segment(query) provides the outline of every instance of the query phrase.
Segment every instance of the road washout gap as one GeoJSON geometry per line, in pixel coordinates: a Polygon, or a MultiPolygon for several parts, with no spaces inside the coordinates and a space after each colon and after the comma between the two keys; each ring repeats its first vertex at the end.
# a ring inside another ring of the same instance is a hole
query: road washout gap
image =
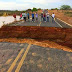
{"type": "Polygon", "coordinates": [[[2,26],[4,27],[0,28],[0,41],[3,41],[3,39],[13,38],[20,39],[25,39],[23,38],[30,39],[34,39],[39,42],[45,42],[46,43],[47,42],[48,44],[48,40],[49,41],[59,44],[59,45],[68,47],[72,49],[72,29],[70,28],[63,28],[49,27],[42,27],[36,26],[38,27],[34,26],[2,26]]]}

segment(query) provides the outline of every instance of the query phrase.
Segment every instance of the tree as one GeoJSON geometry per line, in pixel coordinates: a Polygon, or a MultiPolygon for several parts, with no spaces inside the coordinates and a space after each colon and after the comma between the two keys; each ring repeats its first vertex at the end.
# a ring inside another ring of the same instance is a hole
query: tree
{"type": "Polygon", "coordinates": [[[15,12],[18,12],[18,10],[15,10],[15,12]]]}
{"type": "Polygon", "coordinates": [[[31,11],[31,9],[27,9],[27,11],[31,11]]]}
{"type": "Polygon", "coordinates": [[[62,10],[68,10],[72,8],[68,5],[63,5],[59,8],[62,10]]]}
{"type": "Polygon", "coordinates": [[[55,10],[53,8],[50,10],[55,10]]]}
{"type": "Polygon", "coordinates": [[[38,10],[41,10],[41,8],[38,8],[38,10]]]}
{"type": "Polygon", "coordinates": [[[38,11],[38,9],[37,8],[33,8],[32,11],[38,11]]]}
{"type": "Polygon", "coordinates": [[[58,8],[55,8],[55,10],[58,10],[58,8]]]}

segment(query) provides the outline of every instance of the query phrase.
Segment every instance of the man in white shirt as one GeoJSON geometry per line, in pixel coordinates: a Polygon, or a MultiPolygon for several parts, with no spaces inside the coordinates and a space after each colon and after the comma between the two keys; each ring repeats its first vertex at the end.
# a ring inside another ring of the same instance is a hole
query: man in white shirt
{"type": "Polygon", "coordinates": [[[26,13],[22,13],[22,16],[24,20],[25,23],[27,15],[26,13]]]}
{"type": "Polygon", "coordinates": [[[54,22],[55,15],[53,11],[52,18],[52,22],[54,22]]]}

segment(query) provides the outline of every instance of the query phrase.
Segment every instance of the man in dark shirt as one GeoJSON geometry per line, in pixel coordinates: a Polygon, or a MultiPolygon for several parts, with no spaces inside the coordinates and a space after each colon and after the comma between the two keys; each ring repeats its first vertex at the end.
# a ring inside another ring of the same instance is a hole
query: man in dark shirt
{"type": "Polygon", "coordinates": [[[34,13],[32,11],[32,22],[34,22],[34,13]]]}
{"type": "Polygon", "coordinates": [[[41,14],[41,21],[43,21],[43,11],[41,14]]]}

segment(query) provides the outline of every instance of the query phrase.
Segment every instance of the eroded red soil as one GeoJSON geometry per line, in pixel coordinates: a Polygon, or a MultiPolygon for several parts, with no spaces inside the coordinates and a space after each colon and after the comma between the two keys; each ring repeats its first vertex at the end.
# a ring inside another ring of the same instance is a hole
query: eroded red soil
{"type": "Polygon", "coordinates": [[[25,43],[23,42],[27,43],[31,42],[32,44],[36,44],[42,46],[54,48],[62,49],[68,51],[72,51],[72,29],[61,28],[49,27],[40,27],[28,26],[30,27],[26,26],[2,26],[4,27],[0,28],[0,42],[10,42],[21,43],[25,43]]]}

